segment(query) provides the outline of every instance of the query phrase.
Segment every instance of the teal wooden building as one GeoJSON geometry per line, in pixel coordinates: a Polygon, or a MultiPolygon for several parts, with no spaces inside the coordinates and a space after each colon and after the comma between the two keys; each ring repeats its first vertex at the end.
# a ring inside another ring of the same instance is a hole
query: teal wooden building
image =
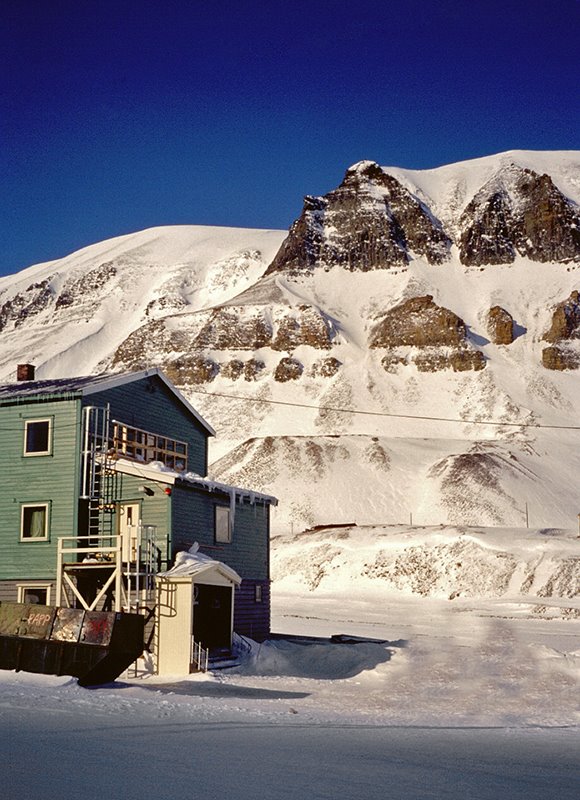
{"type": "MultiPolygon", "coordinates": [[[[269,512],[276,499],[258,492],[213,482],[207,478],[208,440],[215,431],[157,368],[135,373],[36,381],[30,365],[20,365],[18,382],[0,387],[0,600],[84,607],[135,610],[134,606],[152,604],[155,574],[171,568],[177,554],[199,543],[199,551],[228,566],[243,580],[235,590],[233,630],[262,641],[270,632],[269,512]]],[[[228,618],[218,589],[201,594],[206,607],[197,609],[208,647],[216,645],[225,637],[218,631],[212,640],[212,618],[218,627],[228,618]]]]}

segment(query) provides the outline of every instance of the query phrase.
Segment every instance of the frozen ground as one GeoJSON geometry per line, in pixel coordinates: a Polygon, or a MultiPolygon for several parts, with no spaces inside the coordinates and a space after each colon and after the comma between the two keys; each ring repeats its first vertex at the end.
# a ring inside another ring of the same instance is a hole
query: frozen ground
{"type": "Polygon", "coordinates": [[[3,768],[5,800],[23,800],[38,795],[48,800],[77,797],[125,799],[159,797],[175,800],[203,797],[272,798],[486,798],[577,800],[580,783],[580,714],[578,696],[580,669],[580,621],[575,618],[534,619],[527,604],[488,600],[450,601],[356,591],[349,594],[276,593],[273,628],[288,634],[318,636],[347,634],[382,640],[332,644],[327,641],[286,639],[255,646],[237,669],[201,676],[176,676],[172,680],[126,676],[113,685],[92,690],[80,689],[72,679],[0,672],[0,757],[3,768]]]}

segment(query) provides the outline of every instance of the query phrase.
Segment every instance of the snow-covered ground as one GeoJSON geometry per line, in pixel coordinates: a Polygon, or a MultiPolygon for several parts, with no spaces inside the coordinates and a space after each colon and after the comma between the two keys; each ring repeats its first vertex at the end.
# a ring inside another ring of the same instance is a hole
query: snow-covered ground
{"type": "MultiPolygon", "coordinates": [[[[284,563],[301,553],[306,563],[304,539],[274,545],[274,571],[273,630],[287,635],[250,648],[236,668],[203,675],[177,675],[170,680],[130,673],[109,686],[86,690],[70,678],[0,672],[0,751],[6,800],[23,800],[40,794],[45,798],[161,798],[234,797],[385,798],[577,799],[580,782],[580,602],[577,581],[561,585],[560,596],[537,597],[540,582],[526,584],[528,595],[514,593],[515,582],[507,583],[511,594],[489,596],[482,578],[489,567],[466,549],[462,557],[475,590],[449,601],[442,577],[428,597],[383,580],[349,577],[338,564],[312,588],[304,582],[304,571],[282,577],[284,563]],[[331,642],[330,635],[361,637],[331,642]]],[[[532,556],[535,535],[548,538],[546,561],[567,560],[580,545],[571,532],[488,532],[490,549],[504,553],[506,536],[513,536],[513,554],[519,566],[532,556]]],[[[427,538],[424,529],[391,531],[389,546],[394,552],[408,536],[409,547],[427,538]]],[[[361,558],[368,557],[379,536],[361,536],[361,558]]],[[[461,538],[461,532],[441,532],[437,545],[461,538]]],[[[485,541],[485,530],[472,533],[472,542],[485,541]]]]}

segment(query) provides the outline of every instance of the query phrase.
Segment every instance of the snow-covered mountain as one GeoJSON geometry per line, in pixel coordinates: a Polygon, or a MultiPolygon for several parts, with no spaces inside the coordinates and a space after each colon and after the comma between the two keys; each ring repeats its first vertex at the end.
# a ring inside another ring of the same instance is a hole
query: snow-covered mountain
{"type": "Polygon", "coordinates": [[[17,362],[36,362],[38,378],[161,366],[219,433],[213,451],[215,477],[276,494],[282,500],[272,524],[281,531],[339,522],[441,524],[572,527],[578,511],[580,417],[580,152],[512,152],[424,171],[384,167],[365,160],[349,168],[340,186],[323,197],[306,197],[303,212],[288,232],[183,226],[152,229],[94,245],[55,262],[39,265],[0,280],[0,379],[13,380],[17,362]]]}

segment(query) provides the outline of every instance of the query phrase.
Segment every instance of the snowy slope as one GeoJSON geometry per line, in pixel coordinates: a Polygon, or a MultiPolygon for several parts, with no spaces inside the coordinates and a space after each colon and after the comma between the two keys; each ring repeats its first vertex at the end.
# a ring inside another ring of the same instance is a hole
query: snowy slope
{"type": "MultiPolygon", "coordinates": [[[[515,248],[511,262],[471,266],[461,262],[458,243],[466,225],[465,210],[481,195],[484,205],[496,187],[514,213],[521,207],[522,169],[551,175],[546,210],[555,193],[573,221],[580,195],[580,153],[513,152],[423,171],[375,167],[379,182],[338,193],[348,208],[340,218],[348,228],[351,213],[375,215],[386,196],[423,236],[429,215],[444,226],[451,245],[441,263],[411,250],[386,268],[357,271],[341,262],[301,271],[270,269],[286,236],[284,232],[186,226],[153,229],[94,245],[59,261],[40,265],[0,280],[0,379],[13,380],[16,362],[36,362],[40,378],[160,365],[219,433],[212,445],[213,471],[218,480],[249,485],[280,498],[273,529],[286,532],[325,522],[394,523],[412,520],[421,524],[525,525],[572,528],[576,523],[580,461],[576,427],[580,412],[579,373],[574,369],[547,369],[541,362],[555,308],[580,288],[580,260],[538,261],[515,248]],[[369,345],[392,310],[430,295],[434,308],[446,310],[466,332],[459,346],[428,347],[396,343],[388,348],[369,345]],[[494,344],[487,325],[491,307],[500,305],[512,315],[514,339],[510,344],[494,344]],[[452,369],[449,365],[454,357],[478,357],[483,368],[452,369]],[[399,181],[382,187],[381,174],[399,181]]],[[[325,230],[337,250],[346,232],[325,230]]],[[[325,198],[310,202],[315,227],[325,198]]],[[[565,345],[572,354],[580,354],[575,331],[565,345]]],[[[351,177],[368,168],[357,165],[347,172],[351,177]]]]}
{"type": "Polygon", "coordinates": [[[24,307],[23,322],[14,326],[12,333],[4,331],[0,351],[0,376],[5,380],[13,379],[14,364],[24,357],[37,365],[39,378],[90,373],[136,328],[145,320],[172,312],[196,310],[227,300],[260,277],[282,241],[283,232],[197,226],[175,226],[150,229],[89,246],[63,259],[31,267],[14,276],[0,277],[0,303],[9,302],[20,296],[22,300],[15,308],[24,307]],[[37,287],[45,282],[49,296],[45,303],[34,303],[37,287]]]}

